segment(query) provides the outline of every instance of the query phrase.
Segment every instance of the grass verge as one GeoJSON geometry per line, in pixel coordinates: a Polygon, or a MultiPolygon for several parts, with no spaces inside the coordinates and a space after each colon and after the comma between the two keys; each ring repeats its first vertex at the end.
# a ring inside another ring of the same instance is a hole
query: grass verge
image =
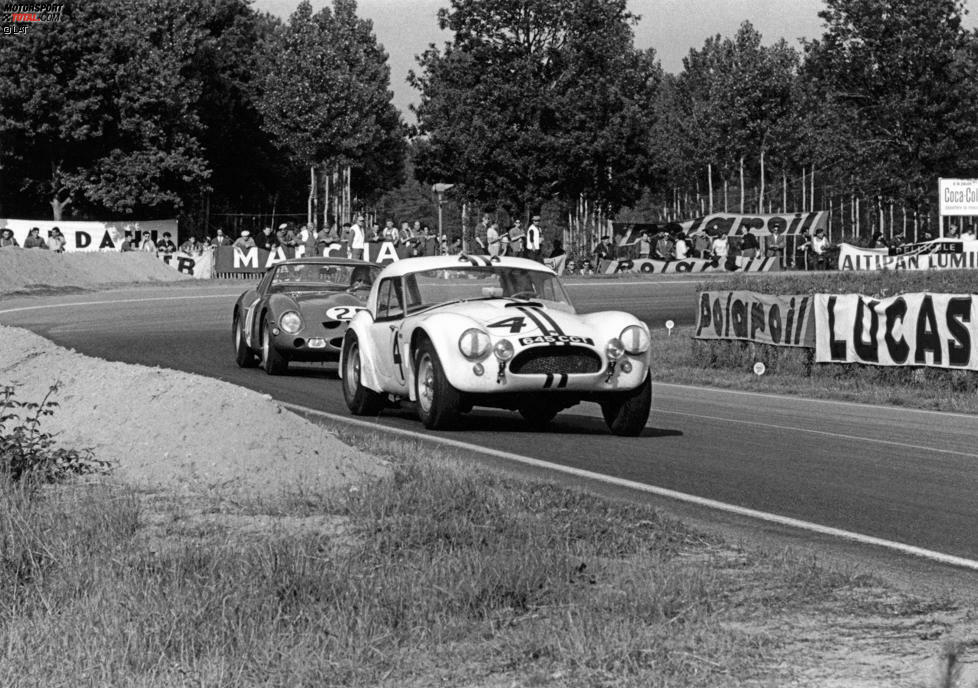
{"type": "Polygon", "coordinates": [[[648,508],[612,501],[544,483],[528,483],[459,464],[450,454],[421,460],[413,443],[390,441],[383,448],[396,463],[391,477],[348,491],[323,494],[291,493],[270,501],[234,503],[212,496],[145,495],[105,481],[52,487],[37,495],[7,486],[0,498],[0,680],[3,686],[113,685],[290,686],[512,686],[731,686],[790,680],[801,665],[784,657],[792,648],[780,628],[839,605],[848,614],[917,615],[952,605],[891,598],[869,576],[821,568],[815,560],[785,552],[750,552],[705,536],[648,508]]]}

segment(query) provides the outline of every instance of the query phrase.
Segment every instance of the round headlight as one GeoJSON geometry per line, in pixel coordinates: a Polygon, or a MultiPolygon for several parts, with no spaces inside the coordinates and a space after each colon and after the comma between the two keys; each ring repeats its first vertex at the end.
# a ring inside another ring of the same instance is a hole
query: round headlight
{"type": "Polygon", "coordinates": [[[609,360],[616,361],[623,357],[625,353],[625,347],[621,340],[617,338],[612,338],[606,346],[606,354],[609,360]]]}
{"type": "Polygon", "coordinates": [[[461,353],[465,358],[471,361],[479,361],[489,356],[491,345],[489,334],[477,328],[469,328],[462,333],[458,342],[458,346],[461,353]]]}
{"type": "Polygon", "coordinates": [[[650,338],[646,329],[638,325],[631,325],[623,329],[619,337],[624,346],[626,352],[630,355],[639,355],[648,351],[650,344],[650,338]]]}
{"type": "Polygon", "coordinates": [[[493,348],[493,353],[498,360],[505,362],[512,358],[514,354],[514,348],[511,342],[505,339],[498,340],[493,348]]]}
{"type": "Polygon", "coordinates": [[[280,316],[279,324],[283,331],[290,334],[295,334],[302,329],[303,324],[301,316],[296,311],[289,311],[280,316]]]}

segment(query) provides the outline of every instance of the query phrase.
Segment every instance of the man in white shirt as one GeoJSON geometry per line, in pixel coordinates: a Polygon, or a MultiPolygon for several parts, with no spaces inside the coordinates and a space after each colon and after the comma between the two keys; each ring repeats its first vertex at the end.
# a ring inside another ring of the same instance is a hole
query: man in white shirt
{"type": "Polygon", "coordinates": [[[358,215],[355,221],[350,228],[350,258],[357,260],[363,260],[365,244],[365,237],[363,228],[364,218],[362,215],[358,215]]]}
{"type": "Polygon", "coordinates": [[[500,237],[498,229],[498,224],[493,222],[487,227],[486,238],[488,254],[492,257],[500,256],[500,237]]]}
{"type": "Polygon", "coordinates": [[[539,261],[542,244],[542,232],[540,227],[541,219],[539,215],[534,215],[531,223],[527,229],[525,239],[526,253],[525,257],[539,261]]]}

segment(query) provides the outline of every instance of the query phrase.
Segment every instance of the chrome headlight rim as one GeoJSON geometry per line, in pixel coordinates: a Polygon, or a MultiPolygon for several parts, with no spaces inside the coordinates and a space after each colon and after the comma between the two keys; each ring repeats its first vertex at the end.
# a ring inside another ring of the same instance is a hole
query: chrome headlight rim
{"type": "Polygon", "coordinates": [[[627,326],[623,329],[618,338],[624,346],[625,352],[631,356],[639,356],[648,352],[651,345],[651,340],[648,331],[642,326],[635,324],[627,326]]]}
{"type": "Polygon", "coordinates": [[[515,354],[515,350],[511,342],[506,339],[500,339],[492,346],[492,351],[497,360],[504,363],[512,359],[515,354]]]}
{"type": "Polygon", "coordinates": [[[621,340],[617,337],[612,337],[606,345],[605,350],[607,358],[611,361],[617,361],[621,359],[625,356],[625,347],[621,340]]]}
{"type": "Polygon", "coordinates": [[[458,344],[459,351],[464,358],[469,361],[476,362],[484,360],[490,355],[492,348],[491,340],[489,334],[480,328],[472,327],[463,331],[459,337],[458,344]]]}
{"type": "Polygon", "coordinates": [[[303,326],[303,321],[300,313],[294,310],[290,310],[283,313],[279,318],[279,326],[283,332],[293,335],[302,330],[303,326]]]}

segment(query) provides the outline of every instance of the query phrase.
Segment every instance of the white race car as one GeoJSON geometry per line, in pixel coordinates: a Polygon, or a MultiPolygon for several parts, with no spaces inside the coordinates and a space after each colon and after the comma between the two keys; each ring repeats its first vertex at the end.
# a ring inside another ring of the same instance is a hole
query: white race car
{"type": "Polygon", "coordinates": [[[374,281],[365,308],[352,318],[341,349],[340,371],[346,403],[354,415],[377,415],[391,399],[411,399],[426,428],[447,429],[476,405],[516,410],[533,426],[544,426],[563,410],[584,401],[599,402],[607,425],[614,434],[636,436],[645,428],[651,408],[650,337],[647,326],[632,314],[613,310],[578,316],[556,274],[540,263],[523,259],[463,255],[406,259],[388,265],[374,281]]]}

